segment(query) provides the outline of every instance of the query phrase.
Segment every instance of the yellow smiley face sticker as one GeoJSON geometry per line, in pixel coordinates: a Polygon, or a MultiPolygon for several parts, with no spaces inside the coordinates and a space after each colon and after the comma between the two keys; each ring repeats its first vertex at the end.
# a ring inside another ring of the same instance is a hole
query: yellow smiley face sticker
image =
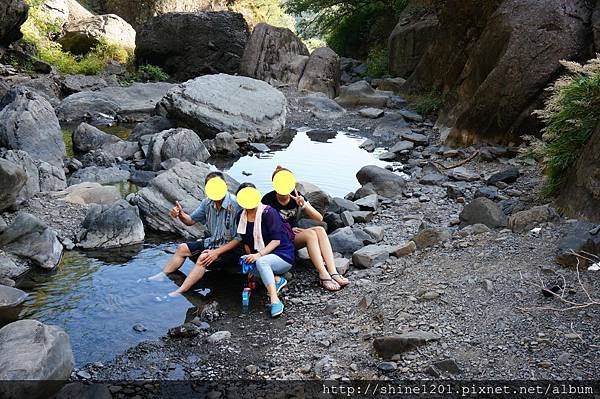
{"type": "Polygon", "coordinates": [[[256,188],[250,187],[246,187],[238,192],[237,197],[238,204],[245,209],[252,209],[256,208],[260,204],[262,196],[260,192],[256,188]]]}
{"type": "Polygon", "coordinates": [[[206,184],[205,189],[205,193],[208,198],[214,201],[220,201],[226,196],[227,192],[227,186],[226,182],[222,179],[218,177],[214,177],[209,180],[206,184]]]}
{"type": "Polygon", "coordinates": [[[286,170],[282,170],[275,175],[273,179],[273,186],[276,192],[281,195],[287,195],[294,191],[296,183],[296,180],[292,172],[286,170]]]}

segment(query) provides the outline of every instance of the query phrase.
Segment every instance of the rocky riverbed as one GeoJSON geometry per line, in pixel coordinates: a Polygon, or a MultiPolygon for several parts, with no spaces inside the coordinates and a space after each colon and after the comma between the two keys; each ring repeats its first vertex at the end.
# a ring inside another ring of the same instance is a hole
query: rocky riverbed
{"type": "MultiPolygon", "coordinates": [[[[599,229],[593,224],[566,219],[544,202],[539,192],[542,176],[535,160],[518,156],[519,147],[484,145],[460,148],[445,147],[435,123],[412,111],[406,101],[397,94],[398,80],[360,81],[343,87],[335,101],[323,95],[303,93],[288,85],[275,88],[253,79],[215,75],[186,82],[182,86],[143,84],[130,88],[106,88],[67,97],[57,106],[59,118],[100,123],[105,118],[138,123],[125,141],[84,122],[76,126],[71,136],[75,153],[60,170],[56,161],[64,150],[59,143],[40,152],[35,145],[3,151],[4,171],[14,178],[18,193],[8,190],[0,231],[3,284],[14,285],[24,271],[34,268],[54,269],[65,249],[113,251],[112,247],[144,242],[145,230],[188,237],[202,235],[202,228],[187,229],[165,214],[176,198],[189,210],[197,204],[204,176],[214,164],[230,167],[239,157],[286,149],[300,129],[313,141],[326,143],[341,132],[363,138],[362,150],[376,153],[385,166],[365,165],[356,174],[359,189],[335,198],[307,181],[299,187],[323,214],[340,269],[353,283],[336,294],[322,289],[303,251],[283,295],[287,307],[283,317],[272,321],[267,315],[263,289],[255,291],[250,312],[238,310],[241,277],[214,273],[198,288],[212,288],[214,295],[189,294],[192,306],[183,317],[185,324],[161,331],[162,339],[146,341],[105,362],[94,362],[72,370],[72,352],[60,369],[74,381],[254,379],[258,380],[451,378],[456,379],[546,379],[593,378],[597,373],[598,283],[594,271],[586,271],[600,249],[599,229]],[[229,104],[212,87],[222,83],[226,94],[241,83],[249,91],[229,104]],[[135,183],[140,189],[125,194],[114,185],[135,183]],[[136,98],[145,92],[152,94],[156,107],[136,98]],[[258,102],[263,96],[270,99],[261,106],[246,108],[243,101],[258,102]],[[38,178],[26,181],[12,162],[38,178]],[[101,113],[108,94],[116,107],[101,113]],[[578,272],[572,249],[584,255],[578,272]],[[203,134],[177,126],[185,120],[203,134]],[[213,111],[232,106],[232,114],[213,111]]],[[[49,113],[50,104],[31,90],[21,87],[4,113],[18,117],[18,105],[28,107],[33,114],[49,113]]],[[[155,383],[114,384],[109,388],[115,397],[159,395],[155,383]]],[[[143,333],[147,327],[133,322],[121,327],[143,333]]],[[[338,161],[352,166],[353,159],[341,157],[338,161]]],[[[17,129],[13,134],[26,135],[30,131],[17,129]]],[[[50,133],[57,137],[58,120],[50,133]]],[[[239,183],[227,176],[231,188],[239,183]]],[[[320,168],[319,159],[309,167],[320,168]]]]}
{"type": "MultiPolygon", "coordinates": [[[[580,269],[580,283],[575,269],[556,265],[558,247],[577,221],[562,219],[551,212],[541,218],[518,212],[541,205],[538,189],[542,177],[533,161],[506,156],[485,160],[480,155],[460,168],[443,169],[469,157],[476,148],[452,150],[435,146],[437,132],[428,121],[410,122],[411,129],[424,134],[432,144],[416,146],[401,163],[410,178],[398,198],[380,198],[370,221],[353,226],[381,228],[382,238],[373,257],[360,267],[352,266],[347,274],[353,284],[339,292],[331,294],[318,287],[315,274],[304,265],[294,268],[292,281],[283,295],[287,307],[283,317],[272,321],[262,307],[263,293],[260,289],[252,300],[259,303],[249,314],[239,314],[212,304],[209,312],[200,313],[179,329],[168,332],[158,341],[142,343],[105,364],[88,364],[75,379],[110,380],[149,379],[179,379],[202,380],[229,379],[396,379],[421,378],[502,379],[547,379],[594,378],[598,372],[598,306],[589,304],[584,288],[593,296],[600,288],[594,273],[580,269]],[[482,197],[504,210],[496,224],[486,202],[470,214],[476,219],[466,222],[465,203],[471,203],[474,197],[482,197]],[[564,299],[544,296],[541,285],[553,286],[564,278],[564,299]],[[493,175],[518,168],[517,175],[487,185],[493,175]],[[569,310],[567,301],[583,305],[569,310]],[[416,242],[416,251],[407,243],[416,242]],[[507,223],[506,217],[516,213],[507,223]]],[[[301,107],[295,108],[298,94],[288,91],[292,123],[338,129],[354,128],[380,146],[386,143],[374,133],[382,120],[364,118],[353,108],[344,118],[322,123],[301,107]]],[[[156,393],[154,384],[117,385],[110,387],[119,397],[156,393]]],[[[239,280],[225,287],[235,296],[239,295],[239,280]]],[[[515,154],[506,149],[494,147],[479,152],[515,154]]]]}

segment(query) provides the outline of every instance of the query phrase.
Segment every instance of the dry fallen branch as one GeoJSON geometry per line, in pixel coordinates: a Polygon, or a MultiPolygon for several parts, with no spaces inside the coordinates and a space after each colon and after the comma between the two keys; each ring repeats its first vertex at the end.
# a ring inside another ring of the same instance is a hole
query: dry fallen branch
{"type": "Polygon", "coordinates": [[[554,297],[558,299],[563,303],[569,305],[569,306],[561,308],[553,307],[518,307],[517,309],[525,312],[533,310],[542,310],[557,311],[561,312],[576,309],[581,309],[593,306],[600,306],[600,300],[596,299],[593,299],[589,292],[585,287],[581,279],[581,276],[579,271],[580,263],[580,258],[590,260],[590,259],[572,250],[571,253],[576,256],[577,260],[576,273],[578,282],[581,289],[587,297],[587,302],[577,302],[566,299],[564,296],[566,285],[566,281],[563,275],[556,273],[563,279],[563,286],[560,295],[552,291],[547,287],[546,287],[538,273],[538,276],[540,283],[525,280],[521,272],[519,273],[522,281],[541,290],[550,294],[554,297]]]}
{"type": "Polygon", "coordinates": [[[480,152],[480,150],[476,150],[474,153],[464,160],[452,165],[448,166],[446,166],[437,162],[433,162],[437,165],[441,167],[446,170],[453,169],[461,166],[467,163],[475,158],[480,152]]]}

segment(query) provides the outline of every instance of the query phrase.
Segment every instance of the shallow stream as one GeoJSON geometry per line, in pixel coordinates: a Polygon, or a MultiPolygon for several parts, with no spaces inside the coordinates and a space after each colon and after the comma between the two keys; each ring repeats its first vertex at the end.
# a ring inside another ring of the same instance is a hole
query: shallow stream
{"type": "MultiPolygon", "coordinates": [[[[156,339],[166,334],[169,328],[178,326],[201,312],[208,302],[215,300],[219,302],[219,310],[234,315],[241,313],[241,292],[242,282],[240,277],[218,278],[214,275],[202,281],[201,286],[211,291],[205,299],[206,290],[178,298],[170,298],[165,295],[174,289],[175,283],[168,279],[160,282],[148,281],[147,277],[158,273],[169,258],[177,243],[172,237],[150,236],[144,245],[126,250],[109,250],[96,253],[66,252],[60,265],[50,273],[38,273],[28,276],[21,287],[31,294],[20,317],[31,318],[63,327],[69,334],[78,366],[93,362],[104,362],[142,341],[156,339]]],[[[326,135],[312,133],[307,129],[300,129],[287,148],[263,154],[243,156],[226,170],[237,181],[252,181],[264,194],[271,189],[271,174],[276,165],[280,164],[292,170],[299,180],[315,184],[333,196],[343,196],[359,187],[355,174],[361,167],[371,164],[383,166],[389,163],[378,160],[377,156],[381,151],[370,153],[358,147],[365,139],[343,132],[326,135]]],[[[186,274],[191,269],[192,263],[188,261],[181,270],[186,274]]],[[[262,306],[262,301],[253,301],[253,306],[262,306]]],[[[114,133],[122,134],[122,130],[116,129],[114,133]]]]}

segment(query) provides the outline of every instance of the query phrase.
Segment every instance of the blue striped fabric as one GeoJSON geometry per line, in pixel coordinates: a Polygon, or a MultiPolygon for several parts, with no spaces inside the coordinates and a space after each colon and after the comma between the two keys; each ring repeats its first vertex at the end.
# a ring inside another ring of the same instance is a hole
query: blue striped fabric
{"type": "Polygon", "coordinates": [[[241,240],[240,236],[237,232],[237,215],[241,212],[241,208],[238,204],[235,195],[228,192],[222,203],[221,209],[217,209],[215,202],[207,198],[203,200],[197,209],[191,214],[191,218],[197,222],[205,225],[210,233],[209,237],[204,239],[204,248],[211,249],[217,248],[229,242],[233,239],[237,240],[241,240]]]}

